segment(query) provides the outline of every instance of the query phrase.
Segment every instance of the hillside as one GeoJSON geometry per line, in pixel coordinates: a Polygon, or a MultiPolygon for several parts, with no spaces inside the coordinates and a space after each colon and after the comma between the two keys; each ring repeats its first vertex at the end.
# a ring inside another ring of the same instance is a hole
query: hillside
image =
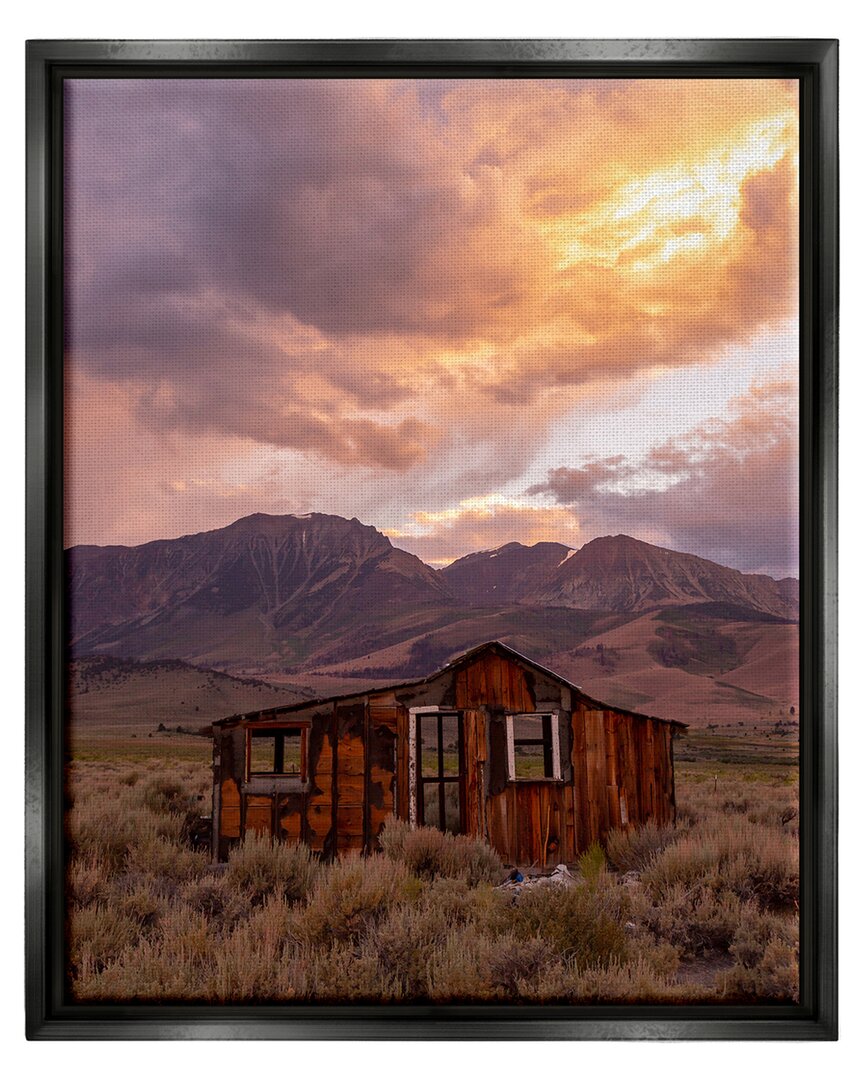
{"type": "MultiPolygon", "coordinates": [[[[574,550],[558,543],[508,544],[496,550],[472,553],[438,572],[396,547],[374,528],[331,515],[313,514],[304,517],[253,515],[224,529],[133,547],[77,547],[68,552],[73,657],[105,656],[163,665],[140,670],[102,695],[102,712],[136,710],[151,684],[158,687],[154,707],[174,716],[177,701],[187,714],[213,708],[222,716],[236,709],[226,701],[260,701],[270,690],[229,688],[211,670],[205,699],[198,701],[198,666],[268,681],[276,704],[299,683],[311,696],[427,674],[477,643],[496,638],[545,663],[610,703],[694,722],[777,713],[797,706],[797,581],[744,574],[693,555],[671,551],[626,536],[602,537],[574,550]],[[166,660],[194,666],[167,676],[166,660]]],[[[81,715],[94,719],[96,698],[92,697],[81,715]]],[[[75,708],[89,694],[75,694],[75,708]]]]}
{"type": "Polygon", "coordinates": [[[732,604],[784,618],[797,619],[797,580],[785,579],[781,583],[767,576],[746,574],[699,557],[666,549],[623,535],[597,538],[576,551],[557,544],[538,544],[530,548],[514,542],[494,551],[471,554],[440,571],[451,590],[474,603],[500,605],[504,600],[553,607],[563,606],[582,610],[616,612],[634,612],[655,609],[662,606],[712,602],[732,604]]]}
{"type": "Polygon", "coordinates": [[[89,730],[127,728],[133,731],[152,731],[160,725],[172,730],[179,726],[194,732],[223,717],[269,705],[290,704],[309,696],[307,687],[276,686],[259,680],[238,678],[219,672],[194,667],[179,661],[140,662],[95,656],[72,661],[69,666],[68,693],[68,714],[73,723],[89,730]]]}
{"type": "Polygon", "coordinates": [[[369,619],[381,625],[391,619],[406,620],[448,603],[445,587],[437,574],[416,557],[393,547],[388,538],[371,527],[330,515],[312,514],[302,518],[257,514],[222,529],[134,547],[73,547],[67,552],[71,642],[74,655],[98,653],[141,659],[176,658],[208,666],[237,667],[259,662],[294,665],[334,638],[368,635],[369,619]]]}

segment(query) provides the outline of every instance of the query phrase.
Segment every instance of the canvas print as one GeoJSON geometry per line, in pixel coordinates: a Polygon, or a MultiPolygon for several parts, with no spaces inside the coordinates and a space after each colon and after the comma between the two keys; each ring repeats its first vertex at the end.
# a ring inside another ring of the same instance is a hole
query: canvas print
{"type": "Polygon", "coordinates": [[[65,511],[67,645],[66,802],[67,996],[75,1002],[338,1003],[780,1003],[798,998],[798,86],[777,79],[105,79],[67,79],[64,94],[65,511]]]}

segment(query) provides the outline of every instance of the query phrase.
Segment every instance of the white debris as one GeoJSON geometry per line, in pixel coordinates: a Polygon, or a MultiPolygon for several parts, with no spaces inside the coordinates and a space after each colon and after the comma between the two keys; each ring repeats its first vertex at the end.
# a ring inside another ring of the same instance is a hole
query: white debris
{"type": "Polygon", "coordinates": [[[549,886],[566,887],[570,886],[575,880],[566,865],[562,863],[557,865],[555,869],[549,874],[538,874],[531,876],[524,876],[517,870],[512,870],[508,880],[495,888],[512,892],[517,898],[523,889],[549,886]]]}

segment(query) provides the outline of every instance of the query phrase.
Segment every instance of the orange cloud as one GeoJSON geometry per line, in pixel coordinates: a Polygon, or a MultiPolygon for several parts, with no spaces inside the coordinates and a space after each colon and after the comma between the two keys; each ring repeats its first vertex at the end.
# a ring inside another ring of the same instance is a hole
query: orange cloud
{"type": "MultiPolygon", "coordinates": [[[[415,541],[441,559],[466,551],[458,537],[481,545],[579,526],[563,509],[469,505],[487,492],[513,489],[561,416],[578,408],[599,417],[610,386],[636,383],[656,369],[709,363],[728,346],[794,315],[797,298],[797,89],[783,80],[248,80],[70,81],[67,132],[68,367],[96,387],[87,421],[102,430],[105,457],[124,475],[121,496],[132,506],[151,506],[158,479],[178,529],[196,516],[211,525],[223,510],[205,511],[205,493],[220,486],[205,463],[246,458],[239,472],[270,510],[280,505],[360,514],[370,521],[412,520],[406,502],[435,515],[459,509],[453,521],[414,518],[415,541]],[[142,472],[127,450],[132,425],[150,456],[142,472]],[[277,455],[283,480],[265,483],[255,462],[277,455]],[[192,483],[185,462],[201,454],[203,486],[192,483]],[[115,422],[116,402],[122,399],[126,424],[115,422]]],[[[71,448],[70,492],[93,509],[89,535],[129,535],[118,510],[98,510],[110,467],[71,448]]],[[[233,487],[229,505],[246,508],[248,495],[233,487]]]]}
{"type": "Polygon", "coordinates": [[[415,511],[406,527],[385,530],[396,545],[412,552],[433,565],[445,565],[469,552],[494,549],[514,541],[528,546],[549,541],[579,546],[579,520],[569,508],[531,505],[496,493],[462,500],[458,505],[439,511],[415,511]]]}

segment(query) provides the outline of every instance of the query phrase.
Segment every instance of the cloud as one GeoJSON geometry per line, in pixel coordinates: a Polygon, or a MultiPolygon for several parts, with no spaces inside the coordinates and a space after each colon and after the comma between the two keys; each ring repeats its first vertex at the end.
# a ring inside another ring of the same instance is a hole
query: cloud
{"type": "MultiPolygon", "coordinates": [[[[106,458],[125,461],[125,432],[134,428],[164,491],[186,474],[190,454],[217,463],[245,456],[244,477],[259,477],[261,502],[361,515],[374,523],[410,522],[418,505],[435,514],[490,492],[513,491],[561,419],[579,407],[601,420],[611,388],[637,385],[655,370],[706,366],[730,346],[795,315],[797,288],[797,90],[780,80],[166,80],[68,80],[66,86],[66,340],[68,369],[94,387],[88,421],[102,430],[106,458]],[[283,493],[260,478],[258,461],[278,460],[283,493]],[[115,424],[115,403],[122,400],[126,426],[115,424]]],[[[458,523],[429,522],[428,550],[443,559],[463,541],[529,536],[544,507],[497,509],[489,518],[464,505],[458,523]]],[[[109,467],[91,460],[69,480],[94,513],[88,535],[99,535],[98,507],[109,467]]],[[[611,456],[567,480],[596,493],[625,482],[627,465],[611,456]]],[[[223,521],[217,483],[178,490],[208,526],[223,521]]],[[[153,497],[153,482],[132,462],[121,495],[138,507],[153,497]]],[[[100,533],[107,539],[134,531],[106,507],[100,533]]],[[[183,527],[194,515],[174,501],[174,527],[183,527]]],[[[645,514],[660,513],[644,492],[645,514]]]]}
{"type": "Polygon", "coordinates": [[[526,505],[524,501],[510,499],[498,493],[462,500],[457,506],[438,511],[415,511],[407,527],[385,530],[396,545],[412,552],[433,565],[444,565],[469,552],[494,549],[514,541],[530,546],[542,542],[556,542],[573,546],[579,546],[579,520],[569,509],[565,507],[526,505]]]}
{"type": "Polygon", "coordinates": [[[701,425],[683,436],[661,443],[637,463],[618,457],[550,470],[546,482],[532,486],[527,495],[549,494],[557,504],[569,507],[579,516],[585,534],[595,535],[623,531],[701,555],[743,570],[798,575],[798,473],[797,390],[791,383],[754,384],[749,393],[733,401],[731,417],[701,425]]]}
{"type": "MultiPolygon", "coordinates": [[[[433,393],[455,386],[460,405],[479,396],[526,403],[550,387],[623,377],[650,365],[691,363],[766,321],[784,317],[794,303],[795,110],[785,83],[764,81],[588,83],[576,92],[570,84],[455,81],[438,87],[444,124],[410,82],[318,80],[74,81],[67,90],[68,338],[74,361],[107,378],[176,380],[185,390],[195,381],[199,395],[230,381],[238,414],[251,394],[253,415],[261,408],[254,389],[278,379],[289,396],[299,377],[314,371],[330,386],[321,406],[340,418],[368,404],[418,413],[425,403],[409,390],[418,375],[433,393]]],[[[312,449],[339,454],[339,440],[317,445],[311,424],[312,449]]],[[[259,438],[273,441],[274,424],[263,422],[259,438]]]]}

